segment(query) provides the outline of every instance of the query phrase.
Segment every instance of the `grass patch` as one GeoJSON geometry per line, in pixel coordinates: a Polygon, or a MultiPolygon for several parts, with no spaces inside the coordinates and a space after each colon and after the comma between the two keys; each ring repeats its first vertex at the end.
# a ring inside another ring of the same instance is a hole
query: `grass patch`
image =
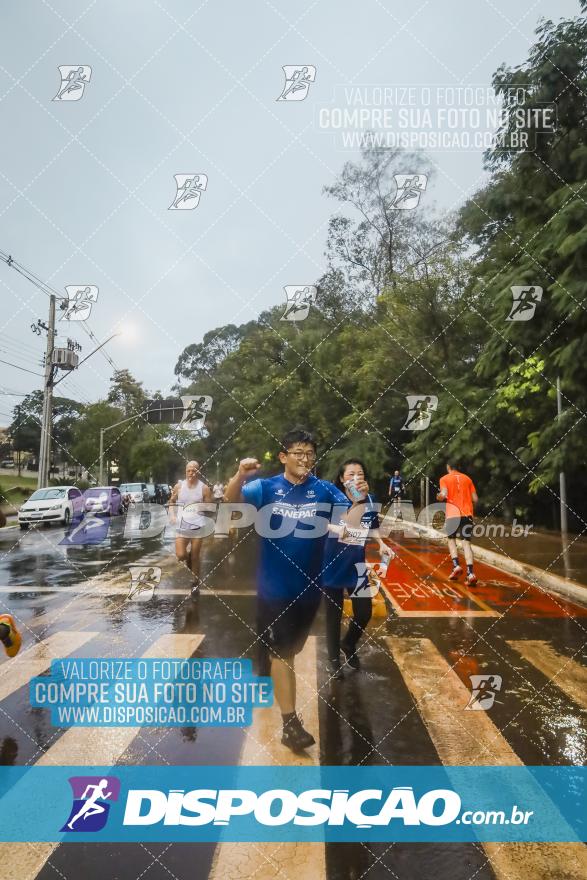
{"type": "Polygon", "coordinates": [[[6,512],[10,512],[14,508],[18,508],[32,493],[36,488],[37,478],[33,477],[21,475],[20,478],[16,472],[14,475],[0,477],[0,505],[6,512]]]}

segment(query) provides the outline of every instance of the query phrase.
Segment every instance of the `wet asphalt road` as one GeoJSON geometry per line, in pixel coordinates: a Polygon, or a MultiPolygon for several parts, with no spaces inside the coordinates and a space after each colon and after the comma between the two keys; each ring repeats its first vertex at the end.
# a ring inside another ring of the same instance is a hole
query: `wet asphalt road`
{"type": "MultiPolygon", "coordinates": [[[[434,704],[419,701],[409,667],[398,647],[407,645],[430,652],[446,667],[452,687],[470,687],[470,674],[489,673],[502,676],[502,687],[488,715],[496,728],[495,757],[483,755],[483,761],[499,764],[512,750],[524,764],[586,764],[587,732],[585,705],[577,694],[586,665],[587,610],[547,596],[532,585],[479,565],[480,582],[474,593],[448,583],[446,558],[442,550],[419,539],[399,540],[399,559],[391,565],[386,581],[386,601],[372,621],[361,652],[362,670],[346,673],[343,683],[327,680],[323,609],[315,624],[320,764],[439,764],[449,748],[454,750],[455,732],[473,716],[462,704],[446,717],[446,730],[433,725],[434,704]],[[546,670],[539,665],[548,653],[555,665],[546,670]]],[[[230,538],[205,540],[202,572],[207,585],[197,602],[189,598],[190,576],[173,560],[173,536],[125,542],[122,519],[111,522],[108,535],[99,545],[63,546],[64,532],[58,528],[0,533],[0,608],[14,613],[21,625],[25,649],[60,632],[96,632],[72,656],[137,656],[164,633],[200,633],[204,637],[196,656],[255,656],[254,613],[255,535],[240,533],[230,538]],[[161,565],[161,581],[151,601],[127,600],[129,565],[161,565]]],[[[325,875],[330,880],[433,878],[437,880],[489,880],[499,875],[484,849],[474,844],[372,845],[331,844],[326,846],[325,875]]],[[[134,880],[137,876],[200,880],[211,876],[213,845],[104,845],[70,844],[59,846],[39,870],[14,876],[48,878],[79,876],[83,866],[84,879],[134,880]]],[[[142,729],[119,758],[120,764],[237,764],[245,746],[246,729],[198,728],[142,729]]],[[[18,687],[0,703],[0,763],[18,765],[35,763],[63,734],[51,726],[48,711],[29,707],[27,687],[18,687]]],[[[288,763],[289,753],[279,746],[275,763],[288,763]]],[[[8,667],[0,660],[0,683],[8,667]]],[[[542,876],[529,866],[528,878],[542,876]]],[[[92,763],[91,742],[88,738],[88,763],[92,763]]],[[[306,880],[296,869],[296,880],[306,880]]]]}

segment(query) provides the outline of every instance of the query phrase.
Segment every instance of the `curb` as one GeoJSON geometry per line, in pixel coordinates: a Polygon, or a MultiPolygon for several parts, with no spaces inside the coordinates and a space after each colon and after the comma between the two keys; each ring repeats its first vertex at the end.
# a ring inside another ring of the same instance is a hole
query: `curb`
{"type": "MultiPolygon", "coordinates": [[[[475,558],[497,568],[525,579],[545,590],[555,593],[567,599],[587,605],[587,586],[578,582],[544,570],[528,563],[524,563],[483,547],[473,545],[475,558]]],[[[438,543],[446,544],[447,539],[442,533],[435,529],[410,520],[408,525],[429,539],[438,543]]],[[[458,548],[462,550],[462,542],[458,538],[457,543],[458,548]]]]}

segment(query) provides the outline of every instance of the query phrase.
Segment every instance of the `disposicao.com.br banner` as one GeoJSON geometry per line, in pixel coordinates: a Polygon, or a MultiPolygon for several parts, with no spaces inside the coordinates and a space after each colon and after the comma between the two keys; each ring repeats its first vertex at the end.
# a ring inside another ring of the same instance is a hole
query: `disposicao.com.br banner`
{"type": "Polygon", "coordinates": [[[174,842],[235,841],[408,841],[412,842],[503,841],[574,841],[584,839],[587,831],[586,767],[348,767],[122,766],[114,767],[0,767],[0,834],[3,841],[165,841],[174,842]]]}

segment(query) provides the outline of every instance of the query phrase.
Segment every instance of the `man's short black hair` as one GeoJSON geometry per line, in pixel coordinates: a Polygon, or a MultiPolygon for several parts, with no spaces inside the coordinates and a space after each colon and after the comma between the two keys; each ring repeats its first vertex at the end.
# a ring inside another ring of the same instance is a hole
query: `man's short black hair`
{"type": "Polygon", "coordinates": [[[288,431],[281,439],[281,450],[286,452],[294,445],[298,443],[311,445],[316,453],[317,449],[317,445],[314,436],[307,430],[301,427],[297,427],[288,431]]]}
{"type": "Polygon", "coordinates": [[[449,459],[447,462],[447,466],[454,470],[460,471],[461,469],[460,461],[457,459],[449,459]]]}

